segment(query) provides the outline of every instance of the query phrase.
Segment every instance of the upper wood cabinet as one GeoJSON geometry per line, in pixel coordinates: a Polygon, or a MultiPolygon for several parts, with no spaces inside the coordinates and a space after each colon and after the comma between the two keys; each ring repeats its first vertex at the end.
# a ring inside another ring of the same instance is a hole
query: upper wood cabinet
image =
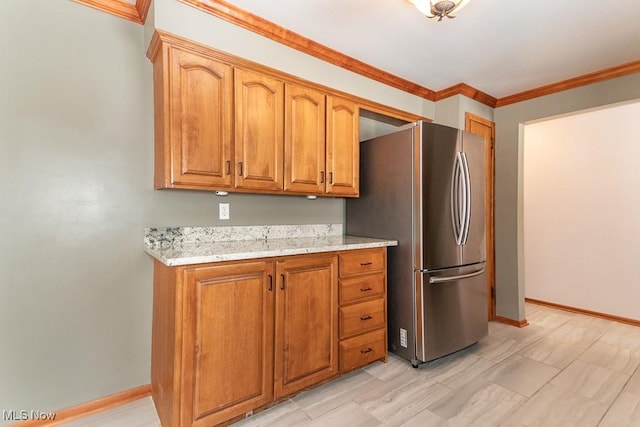
{"type": "Polygon", "coordinates": [[[327,194],[349,197],[357,197],[359,193],[359,111],[356,103],[346,99],[333,96],[327,96],[327,143],[327,165],[328,177],[326,187],[327,194]]]}
{"type": "Polygon", "coordinates": [[[357,197],[359,193],[359,142],[358,138],[359,116],[358,104],[347,97],[336,96],[321,87],[198,45],[180,41],[175,45],[160,38],[154,38],[149,53],[154,66],[155,144],[155,187],[284,194],[325,195],[340,197],[357,197]]]}
{"type": "Polygon", "coordinates": [[[155,188],[190,188],[203,189],[208,187],[225,188],[231,187],[232,181],[230,167],[232,138],[233,67],[228,64],[170,46],[164,46],[154,64],[154,91],[156,146],[155,151],[155,188]]]}
{"type": "Polygon", "coordinates": [[[283,182],[284,106],[284,82],[261,73],[236,68],[235,73],[235,154],[236,168],[235,187],[247,189],[283,190],[283,182]]]}
{"type": "Polygon", "coordinates": [[[285,191],[316,195],[321,194],[348,197],[358,197],[359,191],[359,111],[356,103],[343,98],[335,97],[301,85],[287,84],[285,94],[285,191]]]}

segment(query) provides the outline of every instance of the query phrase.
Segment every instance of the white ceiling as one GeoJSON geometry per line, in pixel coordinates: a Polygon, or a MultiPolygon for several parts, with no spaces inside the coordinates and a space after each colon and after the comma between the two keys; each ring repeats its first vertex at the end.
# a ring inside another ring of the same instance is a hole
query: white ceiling
{"type": "Polygon", "coordinates": [[[440,22],[424,17],[410,4],[402,0],[227,0],[228,2],[335,50],[402,78],[436,91],[461,83],[465,83],[494,97],[498,98],[634,61],[640,60],[640,0],[599,1],[595,0],[473,0],[458,13],[457,18],[440,22]]]}

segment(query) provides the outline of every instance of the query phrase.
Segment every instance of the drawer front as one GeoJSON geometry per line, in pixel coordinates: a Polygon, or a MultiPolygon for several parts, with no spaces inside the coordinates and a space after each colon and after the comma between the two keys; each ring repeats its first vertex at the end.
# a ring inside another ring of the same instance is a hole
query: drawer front
{"type": "Polygon", "coordinates": [[[347,304],[375,297],[383,296],[385,291],[385,275],[382,273],[365,276],[340,280],[339,293],[339,298],[340,304],[347,304]]]}
{"type": "Polygon", "coordinates": [[[376,360],[382,359],[386,358],[387,348],[387,342],[385,330],[381,329],[346,340],[340,342],[339,357],[340,371],[344,372],[364,366],[376,360]]]}
{"type": "Polygon", "coordinates": [[[385,255],[384,248],[376,248],[374,249],[358,250],[339,252],[339,265],[340,277],[344,276],[379,271],[383,271],[385,267],[385,255]]]}
{"type": "Polygon", "coordinates": [[[346,338],[376,329],[385,327],[385,303],[383,298],[340,308],[339,313],[339,321],[340,339],[346,338]]]}

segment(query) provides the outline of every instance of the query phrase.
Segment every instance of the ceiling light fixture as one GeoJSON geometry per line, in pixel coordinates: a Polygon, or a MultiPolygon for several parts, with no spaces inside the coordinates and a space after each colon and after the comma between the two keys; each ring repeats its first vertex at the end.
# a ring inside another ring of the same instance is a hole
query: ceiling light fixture
{"type": "Polygon", "coordinates": [[[423,14],[430,18],[437,18],[437,21],[441,21],[444,17],[451,18],[455,18],[453,13],[458,11],[467,4],[470,0],[405,0],[412,4],[423,14]]]}

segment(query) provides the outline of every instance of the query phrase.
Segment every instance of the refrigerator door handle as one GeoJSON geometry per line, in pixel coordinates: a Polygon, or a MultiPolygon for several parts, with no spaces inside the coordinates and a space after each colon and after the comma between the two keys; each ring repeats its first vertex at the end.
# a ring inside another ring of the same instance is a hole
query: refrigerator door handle
{"type": "Polygon", "coordinates": [[[455,281],[469,278],[477,276],[483,274],[485,271],[485,267],[478,270],[471,273],[460,275],[455,276],[437,277],[429,277],[429,283],[432,284],[443,283],[455,281]]]}
{"type": "Polygon", "coordinates": [[[463,223],[463,229],[461,241],[462,244],[466,244],[468,237],[470,225],[471,211],[471,185],[469,169],[466,153],[461,153],[463,176],[462,180],[464,184],[463,185],[463,214],[464,216],[462,221],[463,223]]]}
{"type": "Polygon", "coordinates": [[[465,184],[464,179],[464,167],[462,161],[462,153],[458,152],[456,154],[452,171],[451,184],[451,217],[454,236],[457,245],[459,246],[463,243],[464,225],[464,219],[466,215],[465,206],[464,188],[465,184]]]}

